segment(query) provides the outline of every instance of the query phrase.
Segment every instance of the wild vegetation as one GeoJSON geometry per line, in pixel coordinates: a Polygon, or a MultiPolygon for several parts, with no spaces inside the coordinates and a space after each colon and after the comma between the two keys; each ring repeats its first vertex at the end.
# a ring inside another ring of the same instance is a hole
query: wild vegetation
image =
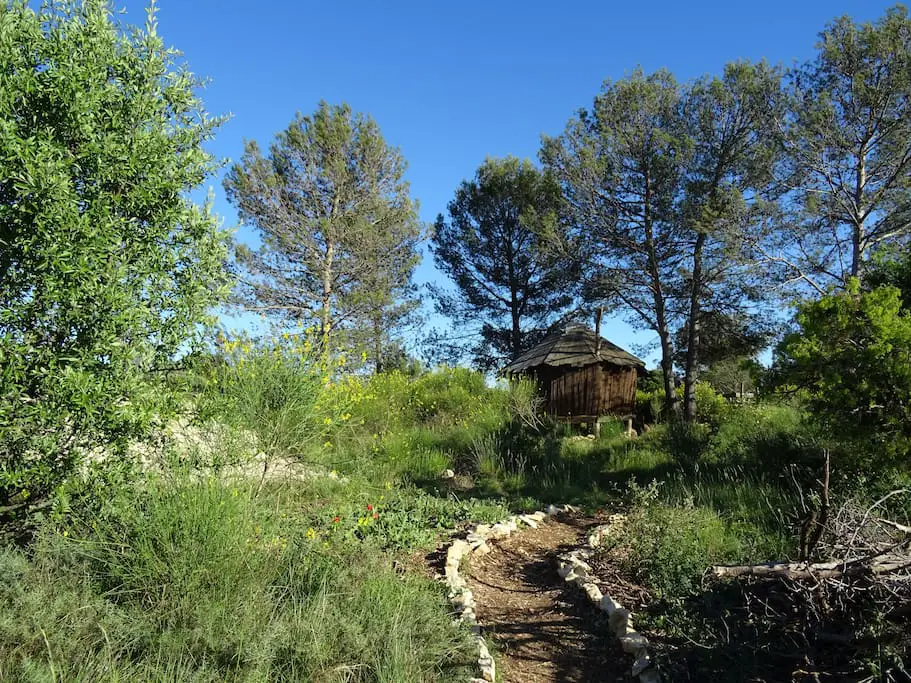
{"type": "Polygon", "coordinates": [[[157,35],[154,10],[144,28],[124,29],[103,0],[69,0],[40,6],[15,0],[0,8],[0,680],[198,680],[429,681],[466,679],[476,654],[469,629],[454,624],[442,589],[431,577],[425,557],[461,527],[553,503],[574,503],[596,516],[623,510],[626,521],[598,559],[619,585],[634,592],[664,670],[679,680],[780,679],[798,671],[858,681],[907,678],[909,583],[854,568],[908,547],[911,366],[908,232],[911,21],[900,5],[871,25],[840,18],[824,30],[816,60],[791,70],[745,62],[685,85],[664,71],[606,83],[591,109],[574,116],[561,136],[543,140],[541,167],[515,159],[489,160],[460,189],[433,237],[436,261],[457,287],[437,297],[443,312],[480,329],[481,343],[465,346],[482,368],[525,349],[557,322],[609,304],[657,335],[661,367],[639,378],[634,439],[618,419],[593,439],[544,415],[538,387],[462,367],[426,367],[404,353],[400,332],[418,305],[412,276],[424,232],[404,178],[405,161],[369,117],[329,103],[293,121],[264,155],[253,142],[225,177],[227,195],[262,238],[261,249],[235,249],[209,209],[190,198],[217,166],[204,144],[218,127],[197,96],[199,82],[157,35]],[[709,580],[710,566],[836,561],[837,582],[709,580]],[[213,312],[233,288],[233,302],[275,313],[275,333],[256,339],[213,327],[213,312]],[[757,357],[777,337],[771,368],[757,357]]]}

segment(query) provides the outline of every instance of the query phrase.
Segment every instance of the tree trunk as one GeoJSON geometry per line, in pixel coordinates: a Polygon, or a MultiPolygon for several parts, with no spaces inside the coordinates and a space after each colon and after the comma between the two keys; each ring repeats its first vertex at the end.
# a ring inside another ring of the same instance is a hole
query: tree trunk
{"type": "Polygon", "coordinates": [[[510,293],[510,299],[509,303],[511,318],[510,348],[511,359],[515,359],[521,353],[522,347],[521,328],[520,324],[521,314],[518,290],[520,284],[515,271],[515,252],[513,248],[514,235],[511,230],[504,241],[506,255],[510,293]]]}
{"type": "Polygon", "coordinates": [[[662,354],[661,363],[665,393],[665,408],[667,419],[671,419],[677,414],[677,399],[673,373],[673,349],[670,331],[668,325],[662,286],[655,248],[651,208],[651,189],[650,178],[646,172],[645,182],[644,209],[645,246],[647,251],[649,274],[652,280],[654,299],[656,330],[659,336],[662,354]]]}
{"type": "Polygon", "coordinates": [[[326,250],[322,276],[321,314],[320,319],[320,339],[323,347],[322,352],[324,358],[328,358],[329,350],[329,340],[331,328],[331,301],[333,292],[332,283],[333,266],[335,251],[335,245],[333,241],[329,240],[326,245],[326,250]]]}
{"type": "Polygon", "coordinates": [[[859,153],[858,164],[856,170],[856,178],[854,202],[854,211],[855,215],[852,238],[852,258],[851,273],[853,277],[861,278],[861,270],[865,247],[864,243],[865,237],[865,224],[863,218],[863,197],[866,180],[866,150],[863,146],[859,153]]]}
{"type": "Polygon", "coordinates": [[[673,350],[670,333],[665,318],[662,304],[662,312],[658,319],[658,331],[662,353],[661,365],[662,369],[665,394],[665,408],[667,419],[673,419],[677,414],[677,398],[673,370],[673,350]]]}
{"type": "Polygon", "coordinates": [[[512,320],[511,342],[513,358],[517,357],[521,351],[521,339],[520,316],[518,308],[518,304],[514,295],[512,302],[511,310],[512,320]]]}
{"type": "Polygon", "coordinates": [[[696,392],[696,383],[698,379],[698,366],[700,335],[701,296],[702,282],[702,255],[706,237],[705,233],[699,233],[694,246],[692,279],[690,297],[690,305],[687,336],[687,348],[684,384],[684,421],[689,422],[695,422],[697,415],[696,392]]]}
{"type": "Polygon", "coordinates": [[[381,321],[379,317],[374,317],[373,322],[373,348],[375,368],[375,374],[379,375],[383,371],[382,360],[382,349],[383,333],[381,321]]]}

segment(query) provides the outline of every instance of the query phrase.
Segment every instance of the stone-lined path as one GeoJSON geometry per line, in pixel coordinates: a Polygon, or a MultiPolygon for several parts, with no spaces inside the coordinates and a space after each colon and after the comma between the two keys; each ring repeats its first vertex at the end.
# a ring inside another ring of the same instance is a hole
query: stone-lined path
{"type": "Polygon", "coordinates": [[[629,661],[607,628],[605,615],[590,605],[576,589],[565,585],[556,572],[555,555],[584,543],[593,522],[561,514],[551,517],[536,529],[526,528],[507,539],[495,542],[490,553],[472,555],[466,576],[475,599],[478,620],[488,641],[496,646],[500,680],[510,683],[537,683],[613,681],[629,681],[629,661]]]}

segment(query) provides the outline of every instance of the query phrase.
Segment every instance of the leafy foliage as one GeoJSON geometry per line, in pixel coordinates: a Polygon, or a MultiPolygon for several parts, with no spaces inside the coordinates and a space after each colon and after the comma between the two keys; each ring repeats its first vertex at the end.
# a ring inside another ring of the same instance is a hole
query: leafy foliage
{"type": "Polygon", "coordinates": [[[605,83],[590,111],[582,111],[569,121],[561,137],[545,138],[541,154],[544,165],[561,184],[571,220],[565,235],[557,235],[585,266],[583,292],[592,301],[616,300],[629,312],[633,323],[655,331],[661,345],[661,360],[668,414],[676,411],[676,395],[673,391],[673,353],[671,333],[670,284],[682,263],[674,202],[682,191],[683,167],[690,151],[679,124],[679,86],[672,74],[664,70],[648,75],[637,69],[629,78],[605,83]]]}
{"type": "Polygon", "coordinates": [[[0,378],[0,504],[45,494],[68,472],[80,450],[102,440],[113,450],[150,423],[158,397],[144,374],[167,366],[198,330],[223,291],[227,237],[207,206],[198,206],[187,195],[217,168],[204,146],[220,120],[208,117],[194,91],[200,84],[156,33],[153,12],[144,30],[120,29],[107,2],[98,0],[45,3],[37,12],[24,2],[0,4],[0,378]]]}
{"type": "Polygon", "coordinates": [[[884,454],[903,457],[907,452],[911,423],[911,316],[903,310],[899,290],[893,287],[884,287],[861,293],[857,280],[851,280],[846,292],[833,294],[802,305],[797,314],[798,330],[787,336],[778,349],[777,370],[780,383],[804,391],[811,415],[840,439],[864,440],[884,454]]]}
{"type": "Polygon", "coordinates": [[[788,162],[778,174],[788,186],[795,188],[781,205],[791,214],[784,224],[778,253],[767,253],[790,281],[809,285],[816,294],[824,294],[830,285],[845,288],[850,277],[862,278],[869,252],[908,234],[911,205],[911,30],[907,8],[897,4],[874,23],[857,24],[847,15],[834,20],[820,35],[816,59],[791,72],[787,118],[782,123],[788,162]]]}

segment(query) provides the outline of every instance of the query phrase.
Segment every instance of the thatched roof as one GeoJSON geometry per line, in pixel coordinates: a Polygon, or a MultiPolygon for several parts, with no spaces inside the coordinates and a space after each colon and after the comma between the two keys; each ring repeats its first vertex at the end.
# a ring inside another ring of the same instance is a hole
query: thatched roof
{"type": "Polygon", "coordinates": [[[505,374],[515,374],[545,365],[556,366],[582,367],[596,363],[606,362],[618,366],[644,368],[646,363],[602,337],[599,347],[596,334],[585,325],[575,324],[549,335],[540,343],[514,360],[501,371],[505,374]]]}

